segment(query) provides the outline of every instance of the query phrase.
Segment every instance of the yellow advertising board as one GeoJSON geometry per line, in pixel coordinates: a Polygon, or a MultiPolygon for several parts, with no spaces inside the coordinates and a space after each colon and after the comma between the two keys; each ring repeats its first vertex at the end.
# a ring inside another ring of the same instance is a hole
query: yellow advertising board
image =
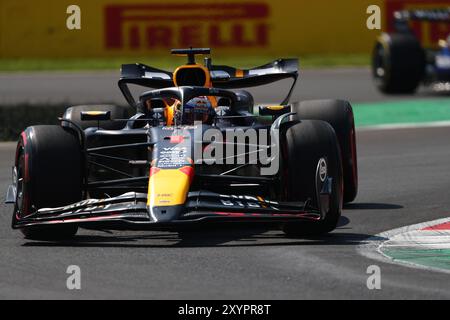
{"type": "Polygon", "coordinates": [[[368,16],[366,10],[369,5],[379,5],[384,10],[384,0],[354,0],[322,1],[300,0],[295,1],[281,0],[276,1],[262,0],[168,0],[161,1],[148,0],[20,0],[0,0],[0,57],[12,58],[17,57],[88,57],[167,54],[168,48],[179,47],[212,47],[215,54],[246,55],[292,55],[322,53],[355,53],[368,52],[379,30],[368,30],[366,23],[368,16]],[[81,30],[69,30],[66,26],[66,21],[69,16],[66,12],[68,5],[78,5],[81,10],[81,30]]]}

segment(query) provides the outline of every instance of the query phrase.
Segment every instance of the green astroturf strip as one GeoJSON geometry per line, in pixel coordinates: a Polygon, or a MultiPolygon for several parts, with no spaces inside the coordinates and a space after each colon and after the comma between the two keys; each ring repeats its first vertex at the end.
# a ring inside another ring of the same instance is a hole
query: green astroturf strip
{"type": "Polygon", "coordinates": [[[359,127],[369,126],[385,124],[412,123],[419,123],[443,121],[450,121],[450,99],[434,99],[432,100],[418,100],[391,102],[373,103],[362,103],[353,105],[356,125],[359,127]]]}
{"type": "Polygon", "coordinates": [[[450,249],[423,249],[419,250],[412,248],[397,248],[393,249],[383,249],[382,252],[393,259],[397,261],[402,262],[413,263],[419,265],[436,268],[450,270],[450,249]]]}

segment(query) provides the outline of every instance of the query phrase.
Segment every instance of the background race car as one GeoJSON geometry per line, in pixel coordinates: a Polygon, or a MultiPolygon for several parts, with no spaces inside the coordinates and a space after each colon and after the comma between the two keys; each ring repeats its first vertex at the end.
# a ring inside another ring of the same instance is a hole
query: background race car
{"type": "Polygon", "coordinates": [[[423,22],[435,24],[450,23],[450,9],[425,9],[423,10],[408,10],[398,11],[394,13],[394,31],[388,33],[384,33],[378,38],[373,52],[372,65],[372,72],[377,86],[382,92],[390,94],[409,93],[415,92],[421,83],[428,85],[439,83],[450,83],[450,34],[428,45],[422,42],[415,31],[411,26],[413,22],[423,22]]]}

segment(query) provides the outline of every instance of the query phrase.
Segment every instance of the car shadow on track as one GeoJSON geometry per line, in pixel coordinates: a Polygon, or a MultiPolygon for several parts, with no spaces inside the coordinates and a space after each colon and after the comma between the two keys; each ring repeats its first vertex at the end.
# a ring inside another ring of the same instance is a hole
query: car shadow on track
{"type": "Polygon", "coordinates": [[[393,210],[400,209],[404,208],[404,206],[396,204],[378,203],[349,203],[351,204],[347,204],[344,206],[344,210],[393,210]]]}
{"type": "Polygon", "coordinates": [[[89,247],[112,248],[175,248],[188,247],[192,248],[199,247],[246,247],[299,246],[324,245],[358,245],[363,243],[370,238],[374,240],[372,235],[344,232],[342,227],[350,222],[347,217],[343,217],[338,227],[334,232],[318,237],[290,238],[285,236],[283,232],[279,231],[270,231],[265,228],[251,227],[242,227],[234,228],[228,227],[200,229],[178,233],[172,232],[149,232],[144,234],[140,233],[122,232],[106,234],[81,234],[69,241],[49,242],[51,241],[30,241],[23,244],[23,246],[30,247],[89,247]]]}

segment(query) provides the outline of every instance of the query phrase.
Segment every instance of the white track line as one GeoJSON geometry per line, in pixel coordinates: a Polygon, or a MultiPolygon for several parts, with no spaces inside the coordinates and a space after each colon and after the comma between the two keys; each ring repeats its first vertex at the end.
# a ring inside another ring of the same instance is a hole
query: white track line
{"type": "Polygon", "coordinates": [[[357,251],[362,255],[368,258],[391,264],[400,265],[412,268],[433,271],[450,274],[450,270],[441,269],[432,267],[425,266],[410,262],[395,260],[382,252],[381,249],[385,243],[394,237],[400,234],[410,232],[445,223],[450,222],[450,217],[436,220],[399,228],[380,233],[365,240],[364,243],[357,247],[357,251]]]}
{"type": "Polygon", "coordinates": [[[359,131],[371,131],[392,130],[403,129],[426,128],[433,128],[446,127],[450,127],[450,121],[434,121],[434,122],[412,123],[407,123],[387,124],[375,125],[371,126],[367,126],[357,127],[356,130],[359,131]]]}

